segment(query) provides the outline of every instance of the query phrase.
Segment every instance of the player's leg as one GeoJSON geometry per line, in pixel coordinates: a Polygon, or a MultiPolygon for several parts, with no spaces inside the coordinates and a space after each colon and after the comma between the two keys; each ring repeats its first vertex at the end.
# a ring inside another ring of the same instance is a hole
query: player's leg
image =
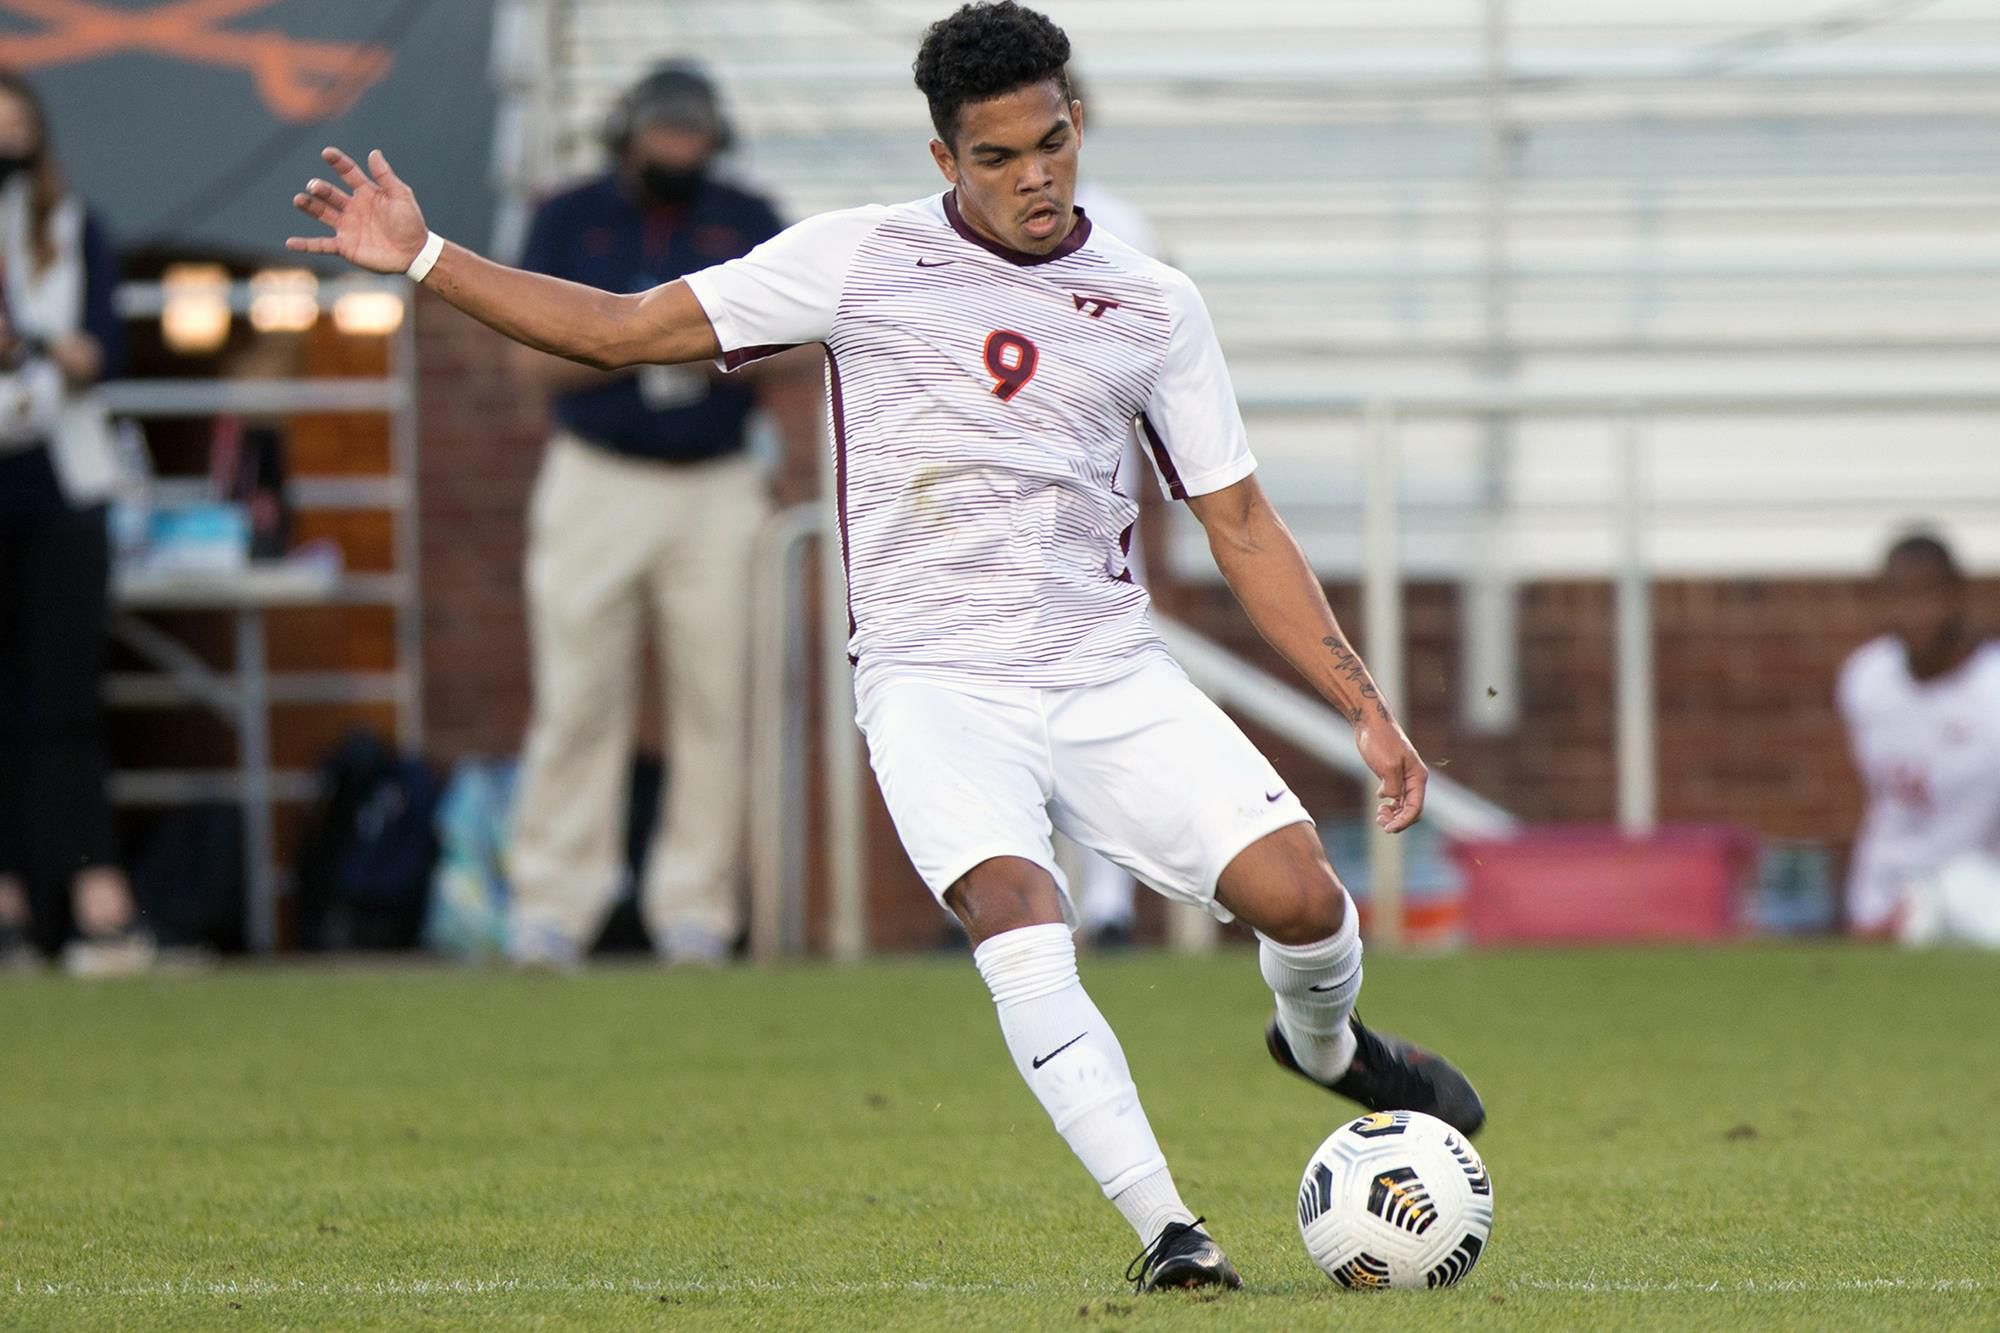
{"type": "Polygon", "coordinates": [[[1470,1136],[1484,1126],[1484,1105],[1467,1078],[1446,1060],[1397,1036],[1372,1030],[1353,1012],[1361,981],[1361,951],[1354,908],[1309,826],[1298,825],[1265,836],[1235,856],[1219,878],[1216,899],[1259,933],[1261,969],[1276,998],[1277,1014],[1266,1030],[1266,1044],[1276,1063],[1316,1084],[1373,1110],[1414,1110],[1436,1116],[1470,1136]],[[1328,930],[1336,916],[1344,924],[1328,930]]]}
{"type": "Polygon", "coordinates": [[[1066,763],[1056,814],[1066,831],[1124,861],[1167,896],[1194,902],[1242,917],[1258,933],[1260,969],[1274,993],[1280,1025],[1310,1068],[1337,1079],[1353,1056],[1355,1040],[1347,1024],[1361,981],[1361,949],[1352,906],[1329,866],[1304,808],[1269,763],[1227,718],[1170,663],[1160,663],[1068,699],[1060,715],[1059,752],[1066,763]]]}
{"type": "Polygon", "coordinates": [[[1362,950],[1356,910],[1327,860],[1313,824],[1294,823],[1264,835],[1235,855],[1217,879],[1216,900],[1257,933],[1260,970],[1275,999],[1277,1027],[1299,1067],[1309,1076],[1327,1084],[1342,1078],[1355,1054],[1356,1040],[1349,1021],[1362,984],[1362,950]]]}
{"type": "Polygon", "coordinates": [[[619,481],[620,465],[575,440],[559,436],[552,442],[530,505],[526,585],[533,672],[533,698],[510,849],[510,956],[521,962],[572,966],[587,949],[623,873],[621,832],[638,676],[638,639],[643,608],[646,519],[619,481]]]}
{"type": "Polygon", "coordinates": [[[1127,1060],[1107,1021],[1081,985],[1071,930],[1064,920],[1061,894],[1049,872],[1024,857],[999,856],[980,863],[950,887],[943,899],[966,928],[976,965],[993,996],[1005,1042],[1020,1074],[1050,1116],[1057,1130],[1146,1243],[1171,1222],[1193,1220],[1174,1187],[1164,1156],[1140,1104],[1127,1060]]]}
{"type": "Polygon", "coordinates": [[[1105,685],[1071,692],[1052,714],[1051,736],[1057,759],[1056,823],[1081,842],[1101,850],[1169,898],[1206,908],[1224,920],[1239,916],[1258,934],[1260,970],[1274,995],[1277,1015],[1267,1036],[1274,1058],[1310,1079],[1378,1110],[1386,1097],[1401,1109],[1428,1110],[1471,1132],[1484,1116],[1468,1083],[1445,1062],[1368,1030],[1352,1016],[1361,981],[1361,950],[1354,907],[1328,862],[1304,808],[1262,754],[1173,664],[1162,662],[1105,685]]]}
{"type": "Polygon", "coordinates": [[[1017,1070],[1078,1158],[1150,1250],[1172,1250],[1155,1261],[1148,1276],[1167,1285],[1237,1284],[1233,1269],[1207,1236],[1194,1230],[1138,1097],[1124,1053],[1109,1024],[1079,982],[1071,924],[1074,914],[1054,861],[1048,817],[1048,761],[1043,717],[1036,691],[1010,690],[978,695],[908,680],[874,689],[860,711],[872,763],[904,847],[932,890],[963,924],[1017,1070]]]}
{"type": "Polygon", "coordinates": [[[1124,1052],[1107,1020],[1080,983],[1072,934],[1055,880],[1040,864],[1004,855],[983,862],[954,883],[943,899],[963,924],[974,947],[974,960],[992,995],[1005,1041],[1017,1068],[1063,1138],[1137,1234],[1144,1247],[1127,1274],[1140,1289],[1241,1285],[1233,1266],[1183,1202],[1140,1101],[1124,1052]]]}

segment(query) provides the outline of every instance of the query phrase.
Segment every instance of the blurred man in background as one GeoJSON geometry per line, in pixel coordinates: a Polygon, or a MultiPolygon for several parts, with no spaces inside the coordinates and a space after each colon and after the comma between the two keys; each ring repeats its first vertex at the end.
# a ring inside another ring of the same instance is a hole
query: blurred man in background
{"type": "Polygon", "coordinates": [[[1968,855],[2000,856],[2000,641],[1982,638],[1971,620],[1966,581],[1951,551],[1936,537],[1919,534],[1897,541],[1888,554],[1877,590],[1890,631],[1854,651],[1841,670],[1836,695],[1866,792],[1866,812],[1854,849],[1848,887],[1847,921],[1855,933],[1884,936],[1896,929],[1913,887],[1968,855]]]}
{"type": "MultiPolygon", "coordinates": [[[[669,717],[668,779],[645,873],[641,910],[655,947],[670,961],[723,962],[737,936],[746,753],[747,608],[752,542],[768,508],[766,478],[746,450],[746,432],[761,397],[793,444],[814,441],[816,387],[795,361],[750,385],[722,382],[703,367],[651,366],[607,374],[526,348],[515,348],[519,369],[550,393],[554,428],[530,508],[526,582],[534,659],[534,703],[516,818],[512,949],[518,961],[568,965],[588,949],[621,882],[625,791],[638,695],[640,626],[652,618],[669,717]]],[[[716,88],[696,66],[675,62],[658,68],[621,97],[607,124],[610,170],[545,202],[533,222],[521,266],[617,293],[641,292],[746,252],[781,229],[769,201],[715,178],[711,163],[731,140],[716,88]]]]}

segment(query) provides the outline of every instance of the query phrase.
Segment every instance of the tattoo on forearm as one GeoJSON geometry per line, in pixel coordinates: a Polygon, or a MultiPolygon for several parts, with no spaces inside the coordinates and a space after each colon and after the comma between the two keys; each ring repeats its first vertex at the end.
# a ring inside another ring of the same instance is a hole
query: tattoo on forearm
{"type": "Polygon", "coordinates": [[[1360,695],[1366,699],[1377,699],[1379,694],[1360,659],[1344,641],[1334,635],[1322,638],[1322,643],[1334,657],[1338,673],[1357,688],[1360,695]]]}
{"type": "MultiPolygon", "coordinates": [[[[1355,686],[1361,700],[1371,701],[1379,718],[1384,721],[1390,720],[1389,709],[1369,675],[1364,665],[1346,642],[1338,636],[1326,636],[1321,641],[1333,656],[1338,674],[1355,686]]],[[[1346,712],[1351,724],[1359,724],[1365,712],[1365,704],[1358,702],[1346,712]]]]}

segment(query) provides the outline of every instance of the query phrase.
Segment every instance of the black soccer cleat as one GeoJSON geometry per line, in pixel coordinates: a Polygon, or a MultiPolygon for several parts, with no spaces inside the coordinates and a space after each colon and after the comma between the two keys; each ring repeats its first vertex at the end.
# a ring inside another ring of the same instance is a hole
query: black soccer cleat
{"type": "Polygon", "coordinates": [[[1373,1032],[1353,1014],[1348,1021],[1357,1041],[1356,1054],[1347,1072],[1335,1082],[1323,1083],[1299,1066],[1274,1016],[1266,1028],[1266,1044],[1274,1060],[1281,1066],[1326,1089],[1361,1104],[1371,1111],[1408,1110],[1432,1115],[1471,1138],[1483,1126],[1485,1115],[1482,1101],[1466,1077],[1448,1061],[1399,1037],[1373,1032]]]}
{"type": "Polygon", "coordinates": [[[1243,1285],[1240,1276],[1216,1242],[1201,1229],[1204,1217],[1189,1223],[1171,1222],[1129,1265],[1124,1276],[1134,1284],[1134,1293],[1213,1287],[1239,1289],[1243,1285]]]}

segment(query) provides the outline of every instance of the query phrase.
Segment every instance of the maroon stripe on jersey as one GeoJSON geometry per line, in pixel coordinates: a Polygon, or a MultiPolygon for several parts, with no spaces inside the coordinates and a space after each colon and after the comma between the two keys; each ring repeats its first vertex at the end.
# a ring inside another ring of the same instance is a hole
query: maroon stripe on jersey
{"type": "MultiPolygon", "coordinates": [[[[835,457],[836,511],[847,607],[848,632],[850,640],[854,637],[857,627],[853,610],[853,588],[849,555],[848,502],[848,444],[844,405],[838,360],[829,344],[826,348],[828,374],[830,413],[833,425],[835,457]]],[[[851,651],[849,657],[850,665],[856,664],[858,660],[851,651]]]]}
{"type": "Polygon", "coordinates": [[[787,352],[805,344],[770,344],[750,346],[724,353],[722,358],[725,370],[733,371],[753,362],[787,352]]]}
{"type": "Polygon", "coordinates": [[[1016,265],[1027,266],[1042,264],[1066,257],[1081,248],[1088,239],[1093,226],[1081,207],[1074,208],[1075,222],[1069,234],[1050,253],[1038,254],[1016,250],[979,233],[964,220],[952,191],[943,195],[943,208],[950,225],[960,237],[1016,265]]]}
{"type": "Polygon", "coordinates": [[[1170,496],[1177,500],[1187,500],[1186,490],[1163,440],[1147,417],[1142,413],[1137,419],[1162,476],[1166,480],[1170,496]]]}

